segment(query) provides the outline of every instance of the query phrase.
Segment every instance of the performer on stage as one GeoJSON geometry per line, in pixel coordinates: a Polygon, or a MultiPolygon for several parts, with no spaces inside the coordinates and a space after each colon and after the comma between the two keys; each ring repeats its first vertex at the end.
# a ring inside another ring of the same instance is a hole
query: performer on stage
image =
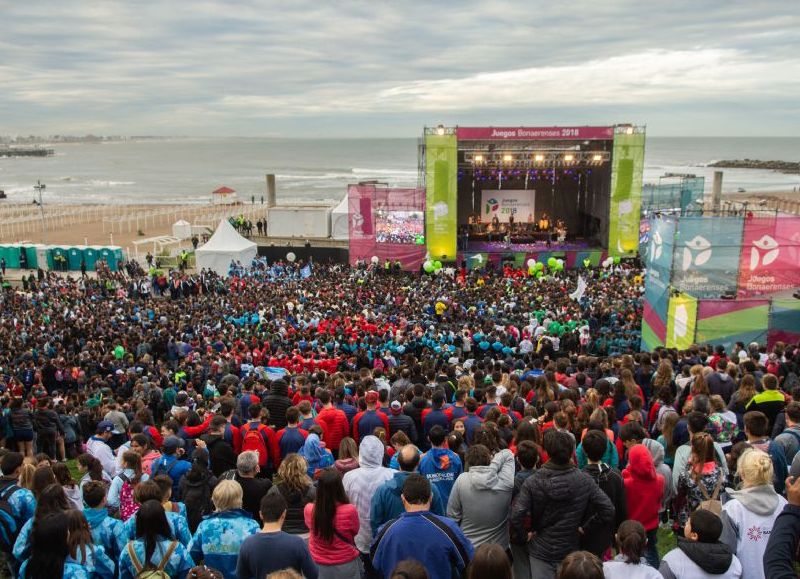
{"type": "Polygon", "coordinates": [[[539,220],[539,231],[544,232],[548,232],[551,226],[550,221],[548,214],[545,211],[541,216],[539,220]]]}

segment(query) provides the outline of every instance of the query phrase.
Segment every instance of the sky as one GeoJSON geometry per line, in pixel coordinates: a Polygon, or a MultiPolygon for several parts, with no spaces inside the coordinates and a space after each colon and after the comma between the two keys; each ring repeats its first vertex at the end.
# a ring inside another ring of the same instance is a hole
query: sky
{"type": "Polygon", "coordinates": [[[710,0],[553,2],[496,0],[422,2],[347,0],[274,2],[221,0],[175,1],[0,0],[0,51],[0,134],[77,134],[324,137],[417,137],[425,125],[536,126],[632,123],[646,125],[650,136],[800,136],[800,13],[794,1],[731,2],[710,0]]]}

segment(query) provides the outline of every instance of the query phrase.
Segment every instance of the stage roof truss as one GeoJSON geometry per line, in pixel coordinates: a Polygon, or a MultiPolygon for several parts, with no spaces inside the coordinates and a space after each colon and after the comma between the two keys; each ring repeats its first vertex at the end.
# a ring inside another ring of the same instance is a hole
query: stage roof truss
{"type": "Polygon", "coordinates": [[[557,166],[564,167],[598,166],[610,161],[611,157],[610,151],[577,151],[573,149],[567,150],[556,150],[522,151],[507,150],[483,151],[477,150],[464,152],[464,162],[460,164],[464,167],[518,167],[541,168],[557,166]]]}

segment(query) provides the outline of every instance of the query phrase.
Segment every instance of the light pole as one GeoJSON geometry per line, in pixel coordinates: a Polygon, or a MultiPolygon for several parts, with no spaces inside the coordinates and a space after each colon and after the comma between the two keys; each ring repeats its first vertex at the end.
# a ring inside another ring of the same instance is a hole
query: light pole
{"type": "Polygon", "coordinates": [[[43,209],[42,192],[46,188],[46,184],[42,184],[40,180],[37,180],[37,184],[33,187],[38,191],[40,212],[42,224],[42,243],[46,245],[46,233],[45,218],[43,209]]]}

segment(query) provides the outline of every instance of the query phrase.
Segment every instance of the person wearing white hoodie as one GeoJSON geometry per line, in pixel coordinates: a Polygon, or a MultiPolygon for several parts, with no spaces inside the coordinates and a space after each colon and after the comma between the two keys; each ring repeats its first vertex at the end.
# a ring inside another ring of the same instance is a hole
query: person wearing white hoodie
{"type": "Polygon", "coordinates": [[[508,519],[514,486],[515,470],[514,456],[509,449],[500,450],[493,458],[487,446],[478,444],[469,448],[466,455],[467,472],[462,473],[456,480],[450,495],[447,508],[447,516],[455,520],[465,535],[476,548],[485,543],[497,543],[505,550],[509,550],[509,528],[508,519]]]}
{"type": "Polygon", "coordinates": [[[742,490],[727,489],[729,500],[724,503],[722,513],[723,531],[720,541],[730,547],[742,563],[743,568],[742,579],[765,579],[763,559],[769,537],[776,519],[787,503],[786,499],[775,492],[773,484],[773,465],[769,455],[757,449],[744,451],[738,462],[737,471],[742,481],[742,490]]]}
{"type": "Polygon", "coordinates": [[[372,499],[377,490],[387,481],[393,478],[395,471],[382,466],[385,449],[383,444],[376,436],[370,435],[363,438],[359,447],[359,468],[347,472],[343,478],[343,485],[350,502],[356,506],[360,524],[359,531],[355,538],[356,546],[360,552],[365,565],[366,577],[374,576],[369,555],[370,547],[373,539],[370,521],[370,511],[372,499]]]}

